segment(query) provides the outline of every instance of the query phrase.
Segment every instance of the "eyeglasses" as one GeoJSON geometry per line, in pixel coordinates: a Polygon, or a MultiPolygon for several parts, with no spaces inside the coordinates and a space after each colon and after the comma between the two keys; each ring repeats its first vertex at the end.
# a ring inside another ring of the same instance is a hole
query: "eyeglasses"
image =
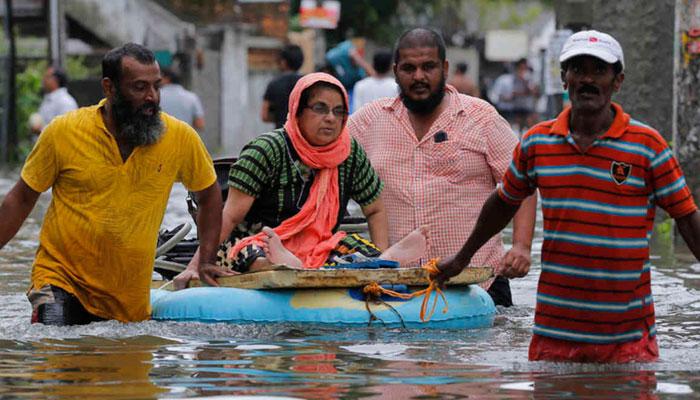
{"type": "Polygon", "coordinates": [[[309,108],[313,112],[317,114],[325,116],[330,112],[337,118],[346,118],[348,115],[348,111],[343,107],[337,107],[330,109],[328,105],[324,103],[315,103],[311,105],[308,105],[304,108],[309,108]]]}

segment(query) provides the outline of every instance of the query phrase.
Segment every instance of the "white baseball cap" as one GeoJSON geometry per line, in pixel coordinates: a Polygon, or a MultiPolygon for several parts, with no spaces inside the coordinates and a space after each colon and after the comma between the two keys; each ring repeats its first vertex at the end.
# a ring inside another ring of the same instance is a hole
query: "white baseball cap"
{"type": "Polygon", "coordinates": [[[613,64],[619,61],[624,69],[624,58],[622,49],[618,41],[608,34],[593,30],[581,31],[574,34],[569,37],[564,44],[560,56],[559,61],[564,62],[574,57],[582,55],[589,55],[600,59],[610,64],[613,64]]]}

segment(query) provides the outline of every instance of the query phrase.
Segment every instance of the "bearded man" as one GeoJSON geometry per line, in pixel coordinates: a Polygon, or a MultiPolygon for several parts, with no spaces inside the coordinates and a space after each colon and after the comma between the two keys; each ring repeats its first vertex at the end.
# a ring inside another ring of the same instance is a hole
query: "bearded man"
{"type": "Polygon", "coordinates": [[[56,118],[43,132],[22,169],[21,178],[6,196],[0,208],[0,249],[16,234],[42,192],[52,189],[52,199],[43,221],[28,297],[33,307],[32,322],[56,325],[85,324],[110,318],[126,322],[146,320],[150,314],[149,290],[158,232],[173,183],[180,182],[197,194],[201,207],[197,221],[203,257],[198,267],[200,278],[213,285],[214,277],[223,274],[213,263],[221,220],[221,196],[211,158],[196,132],[185,123],[159,111],[161,72],[152,52],[143,46],[131,43],[107,52],[102,62],[104,99],[95,106],[81,108],[56,118]]]}
{"type": "MultiPolygon", "coordinates": [[[[482,205],[499,182],[509,165],[512,152],[519,142],[506,121],[486,101],[460,94],[453,86],[445,84],[449,65],[445,55],[445,44],[440,34],[429,28],[414,28],[402,34],[395,45],[393,70],[400,90],[399,96],[374,101],[352,115],[348,125],[351,133],[364,148],[385,186],[382,196],[388,214],[390,245],[419,227],[427,225],[429,229],[427,258],[446,257],[458,250],[473,228],[482,205]]],[[[500,237],[495,237],[471,259],[473,266],[490,266],[510,277],[526,275],[530,266],[530,252],[535,218],[536,196],[526,200],[514,220],[513,247],[506,253],[500,237]]],[[[484,284],[497,305],[510,306],[512,301],[508,279],[498,276],[484,284]]]]}

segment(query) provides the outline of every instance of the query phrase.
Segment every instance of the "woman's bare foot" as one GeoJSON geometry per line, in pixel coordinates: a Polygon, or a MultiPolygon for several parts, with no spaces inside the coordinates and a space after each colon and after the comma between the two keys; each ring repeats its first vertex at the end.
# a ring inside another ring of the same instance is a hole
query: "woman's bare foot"
{"type": "Polygon", "coordinates": [[[302,261],[284,247],[279,236],[274,231],[274,230],[268,227],[264,227],[263,231],[267,237],[263,237],[263,249],[266,255],[267,262],[277,265],[285,265],[294,268],[302,269],[302,261]]]}
{"type": "Polygon", "coordinates": [[[410,233],[401,240],[390,247],[386,251],[381,254],[380,259],[395,261],[402,265],[415,261],[424,256],[427,247],[428,227],[426,226],[421,226],[410,233]]]}
{"type": "Polygon", "coordinates": [[[274,269],[274,264],[269,262],[266,257],[259,257],[248,267],[248,271],[246,272],[259,272],[263,271],[272,270],[274,269]]]}

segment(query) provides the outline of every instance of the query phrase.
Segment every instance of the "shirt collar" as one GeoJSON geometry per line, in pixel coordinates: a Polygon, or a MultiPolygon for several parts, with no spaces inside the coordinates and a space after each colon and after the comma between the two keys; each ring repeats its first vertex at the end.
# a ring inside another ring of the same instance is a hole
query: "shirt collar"
{"type": "Polygon", "coordinates": [[[106,127],[105,122],[102,115],[102,110],[105,106],[107,100],[108,99],[104,98],[97,104],[96,109],[95,122],[97,127],[103,130],[104,132],[109,134],[109,132],[107,128],[106,127]]]}
{"type": "MultiPolygon", "coordinates": [[[[608,130],[601,138],[607,137],[615,139],[621,137],[625,132],[630,120],[630,116],[624,112],[622,108],[619,104],[612,102],[611,105],[615,113],[615,116],[613,122],[608,130]]],[[[569,134],[569,123],[571,111],[571,106],[567,106],[559,115],[556,119],[550,131],[551,133],[566,136],[569,134]]]]}
{"type": "Polygon", "coordinates": [[[54,99],[65,95],[68,94],[67,89],[66,87],[60,87],[55,90],[51,92],[46,94],[46,97],[51,99],[52,100],[54,99]]]}
{"type": "Polygon", "coordinates": [[[183,88],[181,84],[173,83],[171,82],[160,87],[161,91],[164,90],[168,90],[172,89],[173,90],[183,88]]]}

